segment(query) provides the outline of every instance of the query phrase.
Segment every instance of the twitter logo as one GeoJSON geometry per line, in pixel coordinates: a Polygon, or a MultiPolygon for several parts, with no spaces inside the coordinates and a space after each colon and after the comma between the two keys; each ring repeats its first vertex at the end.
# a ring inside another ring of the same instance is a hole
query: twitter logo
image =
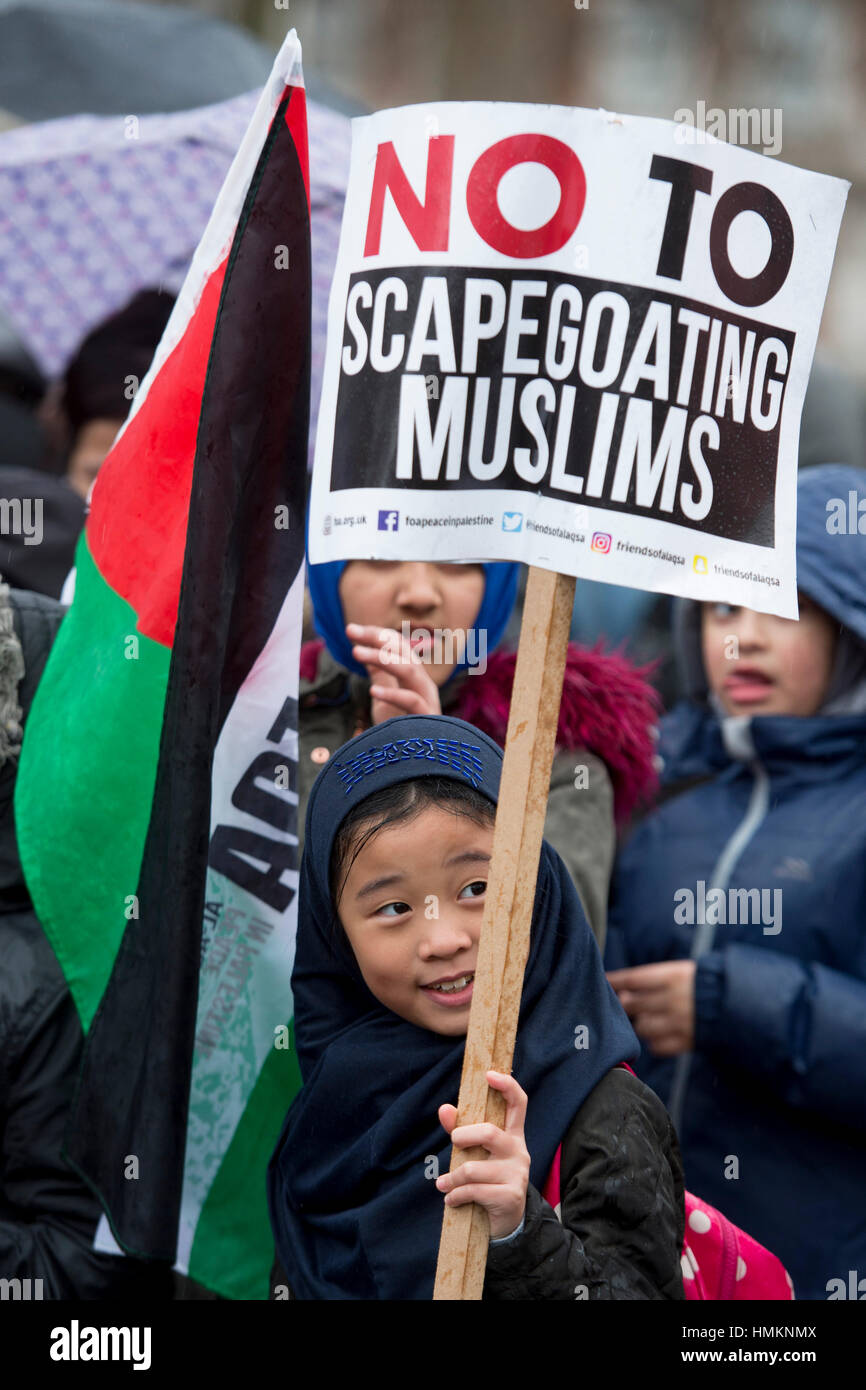
{"type": "Polygon", "coordinates": [[[502,515],[502,530],[507,531],[518,532],[522,531],[523,514],[519,512],[504,512],[502,515]]]}

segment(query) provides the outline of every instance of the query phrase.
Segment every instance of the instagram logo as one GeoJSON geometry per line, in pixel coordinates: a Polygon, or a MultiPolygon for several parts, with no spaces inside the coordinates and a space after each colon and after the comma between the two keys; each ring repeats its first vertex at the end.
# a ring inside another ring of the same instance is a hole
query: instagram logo
{"type": "Polygon", "coordinates": [[[612,536],[607,533],[597,532],[593,534],[591,545],[592,550],[606,555],[610,551],[612,536]]]}

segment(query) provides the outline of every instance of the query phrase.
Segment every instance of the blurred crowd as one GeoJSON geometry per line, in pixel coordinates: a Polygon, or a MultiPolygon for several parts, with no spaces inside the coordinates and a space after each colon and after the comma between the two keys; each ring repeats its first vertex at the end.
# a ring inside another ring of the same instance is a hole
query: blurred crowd
{"type": "MultiPolygon", "coordinates": [[[[860,1191],[866,1140],[866,937],[866,411],[859,387],[819,356],[809,384],[801,431],[798,539],[799,621],[579,581],[544,833],[572,879],[613,986],[643,1045],[637,1072],[669,1109],[678,1136],[687,1184],[776,1253],[800,1298],[829,1298],[836,1279],[866,1262],[866,1223],[860,1191]],[[763,905],[758,915],[735,915],[740,894],[763,905]],[[846,526],[829,523],[844,498],[846,526]]],[[[4,496],[44,500],[43,543],[10,534],[0,539],[0,710],[3,714],[0,917],[4,962],[3,1211],[0,1230],[0,1263],[23,1278],[40,1278],[52,1297],[207,1297],[206,1291],[167,1270],[93,1250],[97,1203],[60,1160],[62,1129],[81,1046],[80,1026],[56,962],[34,918],[15,849],[12,798],[23,724],[65,606],[61,600],[92,487],[167,323],[174,299],[157,289],[145,291],[86,336],[60,379],[45,382],[21,349],[6,349],[0,367],[0,480],[4,496]]],[[[308,567],[300,696],[299,835],[316,776],[335,749],[394,714],[457,715],[504,745],[525,575],[512,565],[463,566],[356,562],[308,567]],[[406,622],[428,628],[483,627],[491,648],[486,671],[469,679],[465,663],[384,663],[376,640],[406,622]]]]}
{"type": "MultiPolygon", "coordinates": [[[[635,1081],[617,1079],[637,1128],[622,1139],[634,1201],[597,1208],[581,1229],[593,1298],[682,1298],[701,1270],[694,1251],[719,1211],[785,1267],[784,1292],[751,1297],[866,1298],[866,537],[866,389],[819,346],[805,398],[799,444],[797,557],[800,619],[578,580],[544,829],[572,928],[586,937],[598,990],[606,977],[640,1044],[635,1081]],[[616,1268],[609,1251],[646,1220],[646,1235],[616,1268]]],[[[0,499],[39,510],[39,544],[23,525],[0,529],[0,1280],[32,1280],[49,1298],[198,1298],[212,1295],[168,1269],[93,1248],[100,1204],[60,1154],[84,1039],[68,988],[33,910],[18,855],[12,806],[18,757],[38,681],[73,593],[75,557],[92,487],[145,376],[175,303],[172,292],[155,283],[90,330],[56,376],[47,377],[6,317],[0,317],[0,499]]],[[[308,567],[299,697],[298,836],[315,786],[336,750],[396,715],[466,720],[500,748],[505,743],[526,579],[522,566],[358,561],[308,567]],[[428,630],[484,630],[489,658],[484,673],[471,672],[466,661],[384,657],[383,637],[405,625],[428,630]]],[[[353,1296],[333,1249],[348,1238],[304,1224],[273,1176],[274,1286],[304,1296],[353,1296]]],[[[545,1249],[541,1223],[564,1209],[547,1186],[534,1194],[518,1227],[493,1243],[488,1270],[497,1298],[561,1298],[574,1283],[573,1245],[560,1278],[533,1283],[545,1249]]],[[[570,1155],[576,1184],[600,1195],[617,1159],[606,1150],[621,1098],[610,1090],[583,1119],[599,1150],[570,1155]]],[[[345,1085],[369,1086],[371,1108],[390,1106],[374,1064],[357,1062],[345,1085]]],[[[295,1149],[302,1178],[329,1171],[322,1155],[295,1149]]],[[[731,1280],[746,1280],[750,1259],[738,1258],[731,1280]]],[[[411,1259],[409,1251],[389,1242],[388,1257],[411,1259]]]]}

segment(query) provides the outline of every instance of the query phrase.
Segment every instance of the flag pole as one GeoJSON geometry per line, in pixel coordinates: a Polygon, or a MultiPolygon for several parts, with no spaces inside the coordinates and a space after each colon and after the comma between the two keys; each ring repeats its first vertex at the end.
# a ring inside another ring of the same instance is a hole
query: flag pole
{"type": "MultiPolygon", "coordinates": [[[[531,566],[528,576],[506,740],[486,898],[457,1109],[459,1125],[487,1121],[503,1126],[505,1115],[504,1097],[487,1086],[487,1070],[510,1073],[530,935],[530,930],[576,582],[574,577],[531,566]]],[[[437,1300],[481,1300],[489,1239],[489,1220],[484,1208],[475,1203],[445,1207],[433,1299],[437,1300]]],[[[451,1171],[464,1162],[488,1157],[482,1148],[456,1150],[452,1147],[451,1171]]]]}

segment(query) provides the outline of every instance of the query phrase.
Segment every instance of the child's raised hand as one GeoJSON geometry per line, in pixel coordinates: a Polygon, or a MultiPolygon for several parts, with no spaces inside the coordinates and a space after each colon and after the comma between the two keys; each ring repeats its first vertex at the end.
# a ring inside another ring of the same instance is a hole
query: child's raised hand
{"type": "Polygon", "coordinates": [[[356,660],[366,666],[371,678],[371,715],[374,725],[400,714],[441,715],[439,689],[422,663],[420,657],[395,629],[351,623],[346,625],[347,636],[353,641],[352,653],[356,660]]]}
{"type": "Polygon", "coordinates": [[[506,1100],[505,1129],[488,1122],[455,1127],[458,1112],[453,1105],[443,1104],[438,1111],[440,1121],[458,1149],[481,1146],[491,1155],[488,1159],[467,1161],[449,1173],[440,1175],[436,1182],[437,1188],[445,1194],[445,1205],[459,1205],[474,1201],[488,1210],[491,1239],[499,1239],[515,1231],[524,1216],[530,1167],[530,1156],[525,1144],[524,1129],[528,1097],[512,1076],[489,1070],[486,1075],[490,1087],[501,1092],[506,1100]]]}

